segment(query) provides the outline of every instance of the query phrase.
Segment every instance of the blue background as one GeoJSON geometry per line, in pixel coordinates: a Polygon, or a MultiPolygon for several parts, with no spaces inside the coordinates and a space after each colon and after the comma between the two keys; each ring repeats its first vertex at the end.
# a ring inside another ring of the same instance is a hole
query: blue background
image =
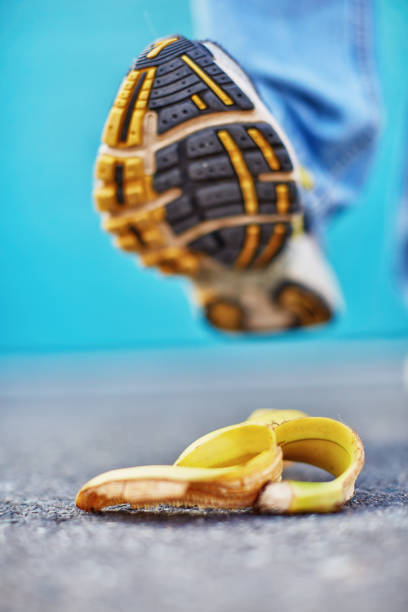
{"type": "MultiPolygon", "coordinates": [[[[64,1],[60,0],[0,0],[0,32],[3,50],[0,62],[3,90],[0,100],[2,162],[0,172],[2,201],[0,231],[1,257],[1,324],[0,351],[46,351],[231,343],[202,324],[186,299],[184,281],[176,278],[163,280],[156,271],[141,269],[132,258],[113,249],[108,236],[99,231],[100,222],[91,202],[92,167],[106,115],[120,81],[132,58],[153,38],[176,32],[192,36],[192,24],[187,0],[122,0],[116,3],[111,0],[64,1]]],[[[376,4],[376,32],[382,93],[387,112],[387,123],[366,190],[353,211],[333,221],[327,235],[328,253],[342,284],[348,308],[340,320],[323,331],[293,334],[290,338],[408,337],[408,310],[401,297],[395,273],[397,212],[401,195],[408,115],[408,80],[405,75],[408,52],[408,6],[405,0],[378,0],[376,4]]],[[[233,341],[241,347],[253,340],[233,341]]]]}

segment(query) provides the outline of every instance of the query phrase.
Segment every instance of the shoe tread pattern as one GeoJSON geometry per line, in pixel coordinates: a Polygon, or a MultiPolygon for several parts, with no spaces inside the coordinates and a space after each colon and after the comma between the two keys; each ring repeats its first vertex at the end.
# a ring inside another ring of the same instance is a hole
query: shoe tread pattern
{"type": "MultiPolygon", "coordinates": [[[[156,154],[156,170],[153,181],[154,188],[159,194],[174,187],[181,187],[184,194],[166,206],[166,219],[175,234],[179,235],[205,221],[216,219],[223,219],[246,214],[241,186],[230,158],[217,134],[221,131],[227,131],[240,148],[245,162],[254,182],[258,203],[258,213],[264,215],[275,215],[281,213],[278,209],[277,185],[283,185],[288,189],[289,203],[288,213],[299,213],[301,209],[295,181],[263,182],[258,179],[259,174],[271,171],[259,147],[248,135],[249,130],[257,129],[273,147],[277,157],[285,171],[292,169],[292,164],[286,150],[277,135],[267,123],[254,124],[229,124],[203,129],[184,139],[160,150],[156,154]]],[[[237,259],[242,248],[245,236],[245,225],[223,228],[204,235],[189,243],[191,249],[207,254],[225,265],[232,265],[237,259]]],[[[274,231],[275,223],[261,223],[259,234],[259,245],[253,256],[253,261],[263,251],[274,231]]],[[[285,240],[290,234],[291,228],[290,223],[284,223],[285,240]]],[[[284,243],[283,239],[274,256],[280,251],[284,243]]]]}
{"type": "MultiPolygon", "coordinates": [[[[105,127],[103,141],[111,147],[119,149],[143,145],[143,116],[148,111],[156,113],[158,137],[189,120],[204,115],[208,118],[208,128],[200,121],[196,131],[157,150],[154,155],[154,173],[145,173],[143,156],[127,156],[104,153],[97,160],[96,175],[100,182],[95,191],[97,207],[109,215],[104,227],[117,236],[117,245],[126,250],[147,255],[153,250],[166,248],[166,232],[162,233],[163,222],[183,247],[180,251],[184,257],[206,255],[224,265],[243,268],[266,266],[281,250],[292,231],[290,216],[301,211],[296,183],[291,178],[293,165],[288,152],[276,131],[266,122],[241,122],[212,125],[211,114],[227,113],[231,110],[246,111],[254,108],[252,101],[215,62],[212,53],[202,44],[176,36],[149,46],[133,64],[119,91],[105,127]],[[143,213],[143,206],[162,196],[167,204],[143,213]],[[278,221],[253,219],[253,215],[285,215],[278,221]],[[211,221],[211,230],[194,232],[194,228],[211,221]],[[176,190],[181,194],[170,201],[165,196],[171,190],[176,190]],[[136,212],[131,218],[120,215],[128,210],[136,212]],[[183,240],[186,232],[194,235],[191,239],[183,240]],[[280,173],[279,181],[272,178],[275,171],[280,173]],[[247,214],[252,214],[251,223],[244,218],[247,214]],[[239,225],[233,218],[240,216],[239,225]]],[[[153,265],[160,265],[160,257],[146,257],[153,265]]],[[[172,266],[165,261],[164,269],[171,270],[172,266]]]]}
{"type": "Polygon", "coordinates": [[[179,35],[176,41],[164,49],[155,57],[150,60],[147,56],[151,47],[148,47],[134,63],[131,70],[140,70],[155,67],[155,74],[147,108],[157,111],[158,117],[158,133],[162,134],[189,119],[214,112],[225,112],[231,110],[248,110],[253,108],[253,104],[246,95],[214,61],[212,54],[205,46],[198,42],[192,42],[179,35]],[[201,110],[191,98],[195,95],[199,95],[202,106],[201,110]]]}

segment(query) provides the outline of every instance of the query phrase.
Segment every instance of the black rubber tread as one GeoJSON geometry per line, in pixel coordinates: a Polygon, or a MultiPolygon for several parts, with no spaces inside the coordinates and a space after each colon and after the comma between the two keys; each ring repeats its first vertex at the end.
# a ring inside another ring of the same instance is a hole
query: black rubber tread
{"type": "MultiPolygon", "coordinates": [[[[155,110],[161,107],[169,107],[170,105],[173,113],[177,111],[178,109],[177,105],[172,105],[175,103],[190,98],[192,94],[199,93],[206,89],[206,85],[197,78],[198,82],[188,87],[175,92],[170,95],[154,98],[154,95],[157,94],[157,90],[153,89],[150,97],[149,108],[155,110]]],[[[173,85],[168,87],[176,89],[176,85],[173,85]]],[[[159,125],[161,115],[159,111],[159,125]]],[[[163,129],[158,131],[167,131],[163,129]]]]}
{"type": "Polygon", "coordinates": [[[153,102],[155,98],[160,98],[159,102],[160,102],[159,106],[165,105],[165,101],[168,97],[176,94],[179,90],[183,90],[185,87],[189,87],[199,83],[203,84],[203,89],[205,89],[205,85],[196,74],[191,74],[167,85],[162,85],[153,89],[149,99],[153,102]]]}
{"type": "Polygon", "coordinates": [[[293,170],[293,166],[290,159],[288,154],[284,148],[285,147],[277,147],[277,145],[274,149],[275,154],[279,161],[280,167],[282,171],[289,171],[293,170]]]}
{"type": "Polygon", "coordinates": [[[162,134],[185,121],[204,114],[223,111],[253,109],[253,104],[247,96],[215,62],[211,53],[205,46],[198,42],[192,42],[177,34],[178,40],[165,47],[153,58],[146,57],[153,47],[150,45],[132,65],[131,71],[155,66],[156,70],[152,88],[149,95],[148,108],[157,112],[158,116],[158,133],[162,134]],[[231,99],[232,104],[226,104],[214,93],[209,85],[181,56],[187,56],[231,99]],[[198,108],[191,98],[194,94],[199,94],[206,108],[198,108]]]}
{"type": "Polygon", "coordinates": [[[190,247],[194,250],[199,252],[203,252],[210,255],[215,254],[222,246],[217,238],[216,233],[214,232],[212,233],[206,234],[195,240],[190,243],[190,247]]]}
{"type": "Polygon", "coordinates": [[[199,110],[192,101],[188,99],[179,104],[162,109],[159,113],[158,133],[162,133],[175,126],[183,122],[198,116],[199,114],[199,110]]]}
{"type": "Polygon", "coordinates": [[[241,215],[245,214],[245,210],[243,205],[238,203],[233,203],[220,207],[210,208],[205,211],[203,215],[205,219],[215,219],[233,216],[241,215]]]}
{"type": "Polygon", "coordinates": [[[147,56],[152,49],[155,43],[148,45],[134,62],[131,68],[131,70],[155,66],[159,66],[162,73],[168,72],[166,69],[162,71],[162,66],[164,65],[168,66],[169,60],[173,60],[183,53],[190,52],[200,53],[199,48],[203,46],[200,43],[191,41],[178,34],[167,37],[170,38],[176,37],[179,39],[159,52],[160,53],[153,58],[148,58],[147,56]]]}
{"type": "Polygon", "coordinates": [[[245,237],[245,228],[242,226],[235,226],[233,227],[229,227],[223,228],[217,231],[217,238],[222,246],[218,252],[213,256],[220,262],[228,266],[232,265],[235,261],[237,256],[237,250],[240,251],[243,245],[245,237]]]}
{"type": "Polygon", "coordinates": [[[191,163],[188,167],[188,173],[191,180],[198,181],[221,179],[229,178],[234,176],[234,170],[227,154],[210,158],[204,164],[201,160],[196,162],[191,163]]]}
{"type": "Polygon", "coordinates": [[[186,145],[186,154],[187,158],[192,159],[198,157],[202,157],[214,153],[224,152],[224,149],[213,128],[206,128],[188,137],[186,145]]]}
{"type": "MultiPolygon", "coordinates": [[[[242,224],[224,227],[193,240],[189,245],[192,250],[212,257],[227,266],[233,266],[237,260],[248,236],[245,217],[247,213],[245,198],[254,200],[254,191],[257,202],[257,214],[272,215],[280,214],[276,204],[286,203],[286,196],[276,192],[277,185],[286,185],[289,203],[288,214],[301,212],[301,208],[295,182],[282,177],[282,173],[291,172],[293,167],[289,154],[276,131],[267,122],[237,122],[218,125],[201,129],[155,152],[155,169],[153,175],[153,187],[156,193],[163,194],[172,189],[180,189],[181,195],[166,205],[166,220],[174,233],[179,235],[207,221],[243,216],[242,224]],[[242,191],[247,172],[251,173],[254,189],[250,197],[242,191]],[[233,147],[239,150],[239,163],[224,139],[219,136],[220,131],[227,132],[233,147]],[[280,181],[273,181],[274,170],[280,173],[280,181]],[[270,175],[260,180],[262,174],[270,175]],[[279,167],[275,168],[276,159],[279,167]]],[[[157,114],[157,134],[162,134],[188,120],[207,115],[254,108],[252,101],[215,62],[211,51],[201,43],[190,41],[178,35],[177,40],[161,47],[157,42],[147,48],[134,63],[131,70],[142,70],[130,103],[122,130],[121,139],[126,140],[134,105],[145,81],[147,85],[143,100],[147,108],[157,114]],[[154,68],[154,72],[144,72],[148,68],[154,68]]],[[[126,205],[126,164],[118,161],[114,168],[115,200],[117,205],[126,205]]],[[[259,222],[258,245],[252,257],[252,262],[261,255],[274,233],[276,224],[259,222]]],[[[285,223],[287,237],[292,229],[290,223],[285,223]]],[[[212,118],[208,116],[210,126],[212,118]]]]}
{"type": "MultiPolygon", "coordinates": [[[[258,180],[255,184],[256,189],[258,198],[260,205],[263,203],[269,203],[271,202],[276,203],[276,183],[267,181],[263,182],[258,180]]],[[[287,185],[289,192],[289,197],[291,202],[298,202],[298,192],[296,184],[294,181],[285,181],[285,185],[287,185]]],[[[294,207],[296,208],[291,209],[291,212],[298,212],[300,208],[294,207]]]]}
{"type": "MultiPolygon", "coordinates": [[[[247,167],[253,178],[258,201],[258,213],[272,215],[277,214],[277,198],[276,187],[283,184],[287,185],[290,205],[289,214],[301,211],[297,188],[294,181],[259,181],[258,176],[263,173],[273,174],[263,154],[254,141],[248,134],[248,130],[255,128],[267,139],[280,162],[285,164],[285,168],[293,168],[289,156],[275,131],[266,123],[243,123],[222,125],[203,129],[156,152],[156,170],[153,181],[154,189],[161,194],[172,187],[182,188],[183,195],[166,206],[166,219],[174,233],[178,235],[205,221],[240,215],[245,215],[244,199],[239,181],[230,158],[218,135],[218,131],[227,131],[240,150],[247,167]]],[[[194,240],[189,245],[192,250],[207,254],[227,266],[233,265],[240,253],[245,239],[245,224],[221,229],[194,240]]],[[[254,260],[262,253],[274,231],[274,223],[260,224],[259,245],[254,255],[254,260]]],[[[286,230],[285,239],[291,234],[291,223],[285,223],[286,230]]],[[[284,245],[284,240],[277,254],[284,245]]]]}
{"type": "Polygon", "coordinates": [[[124,120],[121,132],[120,141],[125,142],[127,138],[131,120],[133,113],[134,108],[141,89],[147,74],[142,73],[135,87],[128,106],[126,112],[125,120],[124,120]]]}
{"type": "Polygon", "coordinates": [[[163,192],[169,189],[176,187],[181,186],[182,182],[182,177],[180,169],[176,167],[174,167],[163,172],[157,173],[154,177],[154,187],[157,192],[163,192]]]}
{"type": "Polygon", "coordinates": [[[117,202],[121,205],[125,203],[125,199],[124,195],[123,184],[124,168],[123,164],[117,163],[115,167],[114,173],[114,177],[116,185],[116,198],[117,202]]]}
{"type": "MultiPolygon", "coordinates": [[[[228,131],[238,145],[240,149],[244,151],[248,149],[257,150],[257,148],[254,144],[253,139],[249,135],[246,130],[244,125],[239,124],[235,124],[230,126],[228,131]]],[[[258,127],[263,124],[255,124],[250,127],[258,127]]],[[[280,144],[280,139],[277,143],[280,144]]]]}
{"type": "MultiPolygon", "coordinates": [[[[268,243],[271,236],[275,228],[276,224],[274,223],[265,223],[260,225],[260,234],[259,245],[253,259],[255,260],[262,252],[268,243]]],[[[285,238],[280,247],[276,251],[274,255],[275,258],[281,252],[285,245],[286,240],[291,236],[292,232],[292,227],[290,223],[279,223],[285,226],[285,238]]]]}
{"type": "Polygon", "coordinates": [[[192,215],[187,217],[176,220],[178,221],[173,221],[172,226],[173,230],[177,235],[184,232],[199,224],[202,219],[196,215],[192,215]]]}
{"type": "Polygon", "coordinates": [[[262,153],[258,150],[259,151],[250,151],[244,153],[244,158],[248,167],[253,175],[257,175],[261,173],[266,173],[271,171],[262,153]]]}
{"type": "Polygon", "coordinates": [[[194,209],[192,203],[191,197],[187,195],[183,195],[167,205],[166,210],[166,215],[167,221],[174,225],[178,221],[187,217],[194,215],[194,209]]]}
{"type": "Polygon", "coordinates": [[[227,204],[236,202],[243,203],[242,196],[239,186],[236,181],[225,181],[221,182],[218,182],[214,185],[212,184],[208,186],[197,189],[196,194],[196,200],[198,205],[201,209],[205,209],[224,204],[227,204]]]}
{"type": "Polygon", "coordinates": [[[156,153],[156,168],[161,171],[166,169],[177,164],[178,162],[178,143],[175,143],[163,148],[156,153]]]}

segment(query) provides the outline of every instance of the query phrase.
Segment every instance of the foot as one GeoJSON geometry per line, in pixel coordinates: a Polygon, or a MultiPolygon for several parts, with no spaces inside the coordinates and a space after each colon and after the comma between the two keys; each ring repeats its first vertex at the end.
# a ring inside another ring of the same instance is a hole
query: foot
{"type": "Polygon", "coordinates": [[[156,266],[166,274],[182,274],[191,278],[196,299],[212,326],[229,331],[271,331],[323,323],[331,318],[339,300],[336,284],[313,239],[302,232],[302,211],[299,198],[297,162],[290,143],[281,128],[260,99],[249,78],[224,50],[212,42],[192,42],[181,36],[174,36],[153,42],[136,60],[122,83],[106,123],[96,164],[97,184],[94,193],[97,209],[105,213],[104,228],[116,236],[116,245],[126,251],[138,254],[145,265],[156,266]]]}

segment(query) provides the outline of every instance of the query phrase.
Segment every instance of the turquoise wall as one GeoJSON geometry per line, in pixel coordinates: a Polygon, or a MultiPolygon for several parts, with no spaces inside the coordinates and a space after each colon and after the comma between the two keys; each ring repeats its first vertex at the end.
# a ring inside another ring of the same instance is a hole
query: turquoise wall
{"type": "MultiPolygon", "coordinates": [[[[187,1],[95,0],[67,2],[60,0],[14,1],[0,0],[0,26],[3,51],[0,62],[4,90],[0,100],[2,123],[2,162],[0,166],[2,193],[2,221],[0,225],[1,262],[0,267],[1,296],[0,351],[42,351],[178,345],[206,345],[228,341],[205,327],[188,304],[182,279],[163,279],[154,271],[144,271],[132,259],[111,248],[110,239],[99,230],[100,222],[92,206],[90,191],[93,162],[104,120],[120,79],[131,60],[153,38],[176,32],[192,35],[192,25],[187,1]]],[[[408,311],[402,302],[393,272],[395,257],[396,213],[400,195],[404,149],[404,134],[408,134],[408,80],[405,75],[408,52],[408,6],[405,0],[382,0],[376,3],[379,58],[383,95],[388,114],[387,124],[366,190],[354,210],[333,222],[327,236],[328,253],[344,288],[348,309],[341,319],[324,331],[291,336],[309,338],[408,336],[408,311]]]]}

